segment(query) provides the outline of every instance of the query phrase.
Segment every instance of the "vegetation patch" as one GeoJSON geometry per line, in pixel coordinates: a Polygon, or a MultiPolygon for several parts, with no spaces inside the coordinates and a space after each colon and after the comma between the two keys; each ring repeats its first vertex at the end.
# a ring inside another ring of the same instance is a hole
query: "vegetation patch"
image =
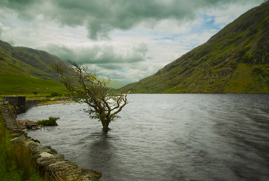
{"type": "Polygon", "coordinates": [[[50,116],[48,120],[41,120],[37,121],[38,126],[39,125],[48,126],[58,126],[58,124],[56,122],[56,118],[51,117],[50,116]]]}
{"type": "Polygon", "coordinates": [[[35,94],[46,95],[56,91],[58,92],[67,93],[67,91],[65,87],[59,83],[52,80],[48,80],[24,76],[12,75],[1,75],[0,73],[0,85],[1,83],[0,92],[3,94],[11,94],[15,95],[19,93],[22,94],[35,94]]]}

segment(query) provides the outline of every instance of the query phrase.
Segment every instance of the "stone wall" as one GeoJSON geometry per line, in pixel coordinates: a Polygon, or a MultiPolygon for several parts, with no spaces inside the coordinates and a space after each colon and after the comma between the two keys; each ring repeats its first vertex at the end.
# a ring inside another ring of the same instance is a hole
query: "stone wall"
{"type": "Polygon", "coordinates": [[[23,134],[24,134],[24,133],[17,124],[16,119],[16,112],[12,110],[11,111],[8,107],[8,101],[7,101],[3,103],[3,106],[1,112],[2,110],[2,116],[4,120],[6,128],[11,132],[16,133],[17,133],[17,136],[19,136],[23,134]]]}
{"type": "Polygon", "coordinates": [[[38,105],[41,101],[42,100],[27,100],[25,104],[26,106],[26,108],[27,110],[33,107],[38,105]]]}
{"type": "Polygon", "coordinates": [[[27,109],[25,104],[26,96],[6,96],[4,97],[3,98],[3,102],[4,102],[8,101],[10,105],[13,105],[15,109],[18,114],[21,113],[27,112],[26,111],[27,109]]]}
{"type": "Polygon", "coordinates": [[[89,181],[98,181],[100,177],[101,179],[102,173],[100,172],[89,169],[86,169],[79,167],[74,163],[64,159],[64,155],[58,155],[57,151],[53,149],[49,146],[43,147],[38,140],[35,140],[28,136],[24,131],[20,130],[15,118],[15,116],[12,111],[8,107],[8,101],[3,103],[2,111],[2,115],[6,126],[12,133],[16,133],[14,137],[11,141],[13,143],[21,143],[26,145],[32,152],[33,158],[36,163],[39,170],[43,175],[45,177],[55,176],[63,178],[68,180],[89,181]]]}

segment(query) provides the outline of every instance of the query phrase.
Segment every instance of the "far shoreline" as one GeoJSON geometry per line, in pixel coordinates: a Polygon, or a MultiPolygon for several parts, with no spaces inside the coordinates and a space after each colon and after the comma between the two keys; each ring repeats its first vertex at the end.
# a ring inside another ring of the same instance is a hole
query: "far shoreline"
{"type": "Polygon", "coordinates": [[[59,100],[53,101],[54,100],[50,101],[43,101],[45,102],[41,101],[38,105],[37,103],[37,106],[42,106],[49,105],[58,104],[71,103],[75,103],[75,101],[71,100],[65,101],[67,100],[59,100]]]}

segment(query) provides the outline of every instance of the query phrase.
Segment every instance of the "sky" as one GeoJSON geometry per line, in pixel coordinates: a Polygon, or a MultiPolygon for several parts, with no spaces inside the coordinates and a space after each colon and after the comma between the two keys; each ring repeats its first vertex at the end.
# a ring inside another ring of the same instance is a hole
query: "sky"
{"type": "Polygon", "coordinates": [[[78,62],[86,66],[99,77],[108,78],[119,81],[134,82],[153,74],[163,67],[194,48],[202,44],[228,24],[250,9],[266,1],[267,0],[75,0],[0,0],[0,39],[9,43],[14,46],[23,46],[46,51],[59,57],[64,60],[70,60],[78,62]]]}

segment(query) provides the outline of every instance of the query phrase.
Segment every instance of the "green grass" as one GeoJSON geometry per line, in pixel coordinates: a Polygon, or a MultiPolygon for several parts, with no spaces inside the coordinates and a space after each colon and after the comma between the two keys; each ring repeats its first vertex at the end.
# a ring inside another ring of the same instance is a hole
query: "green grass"
{"type": "MultiPolygon", "coordinates": [[[[0,169],[0,176],[1,180],[6,181],[12,180],[17,181],[24,181],[28,180],[35,181],[42,181],[42,178],[36,170],[35,165],[32,160],[32,156],[30,150],[22,144],[11,144],[10,139],[11,141],[11,136],[12,136],[5,127],[3,119],[1,113],[0,115],[0,169]]],[[[0,106],[1,110],[2,106],[0,106]]]]}
{"type": "Polygon", "coordinates": [[[34,91],[37,91],[39,95],[49,94],[52,92],[68,93],[65,87],[61,84],[57,82],[51,80],[47,80],[38,78],[29,77],[25,76],[11,75],[0,75],[0,86],[1,84],[0,90],[0,94],[4,95],[8,95],[29,94],[33,94],[34,91]]]}

